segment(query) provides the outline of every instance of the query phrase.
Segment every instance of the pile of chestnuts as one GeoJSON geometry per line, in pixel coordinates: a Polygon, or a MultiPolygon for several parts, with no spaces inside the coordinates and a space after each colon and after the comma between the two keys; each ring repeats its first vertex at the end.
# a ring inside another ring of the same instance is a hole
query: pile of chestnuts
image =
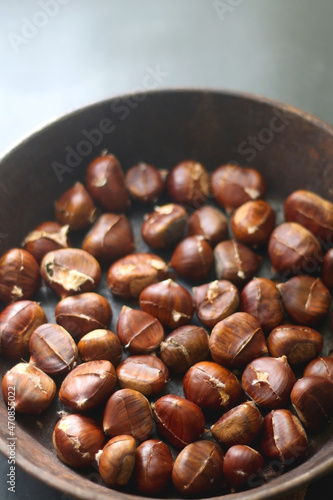
{"type": "Polygon", "coordinates": [[[46,221],[29,232],[20,246],[8,250],[0,257],[0,354],[13,363],[1,382],[4,400],[7,404],[8,387],[15,387],[15,411],[29,416],[54,411],[53,448],[62,462],[77,470],[97,469],[105,486],[147,496],[178,495],[188,497],[204,497],[255,488],[301,463],[309,454],[309,439],[327,427],[333,416],[333,359],[329,345],[324,348],[323,325],[330,321],[331,294],[333,289],[333,203],[305,189],[290,193],[280,212],[267,199],[264,175],[252,168],[228,164],[219,166],[211,173],[198,161],[186,160],[166,171],[141,161],[124,171],[117,157],[104,151],[87,166],[85,182],[77,182],[54,201],[54,220],[46,221]],[[37,299],[41,289],[55,299],[54,317],[47,317],[43,301],[37,299]],[[104,282],[108,293],[99,293],[104,282]]]}

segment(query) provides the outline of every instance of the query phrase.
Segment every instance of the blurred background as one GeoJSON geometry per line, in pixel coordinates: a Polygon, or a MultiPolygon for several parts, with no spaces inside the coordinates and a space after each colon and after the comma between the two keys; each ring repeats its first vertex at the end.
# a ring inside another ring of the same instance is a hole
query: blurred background
{"type": "MultiPolygon", "coordinates": [[[[124,93],[168,87],[211,87],[263,95],[302,109],[333,125],[333,30],[333,0],[280,0],[275,2],[264,0],[171,0],[158,2],[151,0],[0,0],[1,11],[0,26],[0,61],[1,65],[0,92],[0,152],[3,153],[14,144],[38,128],[64,114],[90,103],[124,93]]],[[[24,472],[18,470],[15,499],[30,499],[67,500],[66,496],[47,487],[24,472]]],[[[321,499],[332,499],[333,474],[309,486],[306,500],[312,500],[320,494],[321,499]]],[[[8,466],[6,458],[0,456],[2,500],[14,497],[5,485],[8,466]]]]}

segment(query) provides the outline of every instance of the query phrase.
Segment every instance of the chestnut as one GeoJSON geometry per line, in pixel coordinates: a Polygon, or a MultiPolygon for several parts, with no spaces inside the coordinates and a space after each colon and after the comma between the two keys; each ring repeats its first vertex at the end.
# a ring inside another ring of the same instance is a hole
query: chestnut
{"type": "Polygon", "coordinates": [[[184,325],[177,328],[167,335],[160,345],[160,350],[159,354],[162,360],[169,369],[174,373],[184,373],[195,363],[208,359],[209,355],[209,339],[208,332],[202,327],[195,325],[184,325]]]}
{"type": "Polygon", "coordinates": [[[173,252],[171,257],[170,266],[175,269],[179,276],[191,281],[196,281],[205,280],[210,274],[213,263],[213,251],[210,245],[204,237],[200,235],[196,235],[192,236],[189,236],[183,239],[176,247],[173,252]]]}
{"type": "Polygon", "coordinates": [[[292,389],[290,397],[291,398],[291,402],[302,424],[308,429],[312,431],[317,431],[325,426],[333,415],[333,383],[331,379],[315,375],[308,375],[297,380],[292,389]]]}
{"type": "Polygon", "coordinates": [[[283,468],[293,466],[301,461],[306,454],[308,447],[308,440],[307,435],[298,417],[287,409],[276,409],[271,411],[265,416],[263,424],[263,430],[261,438],[260,449],[265,456],[271,459],[277,459],[281,464],[283,468]]]}
{"type": "Polygon", "coordinates": [[[252,168],[230,164],[224,164],[215,169],[211,176],[210,187],[212,194],[217,203],[223,207],[229,212],[250,200],[255,200],[264,197],[266,190],[266,184],[262,174],[258,171],[252,168]]]}
{"type": "Polygon", "coordinates": [[[106,360],[96,360],[83,363],[74,368],[63,380],[59,390],[59,398],[65,406],[76,411],[85,411],[95,408],[105,401],[113,392],[116,386],[117,380],[116,372],[111,362],[106,360]]]}
{"type": "Polygon", "coordinates": [[[116,370],[118,381],[121,388],[128,388],[137,390],[147,397],[158,394],[164,389],[169,379],[169,371],[165,364],[155,355],[144,354],[129,356],[120,363],[116,370]]]}
{"type": "Polygon", "coordinates": [[[177,491],[182,495],[187,497],[210,496],[214,494],[219,494],[223,485],[223,464],[224,454],[217,444],[208,440],[201,440],[188,445],[180,452],[175,461],[172,473],[172,481],[177,491]]]}
{"type": "Polygon", "coordinates": [[[320,276],[325,286],[332,292],[333,290],[333,248],[329,248],[325,254],[324,255],[322,262],[322,264],[320,276]]]}
{"type": "Polygon", "coordinates": [[[320,241],[323,246],[332,245],[333,229],[333,204],[328,200],[309,190],[300,189],[292,192],[287,198],[284,203],[284,212],[285,220],[289,222],[297,222],[311,231],[320,241]]]}
{"type": "Polygon", "coordinates": [[[271,234],[268,244],[268,253],[273,269],[279,273],[285,273],[286,277],[299,274],[311,274],[317,271],[322,261],[323,255],[321,246],[317,238],[307,229],[301,225],[295,222],[285,222],[278,225],[271,234]]]}
{"type": "Polygon", "coordinates": [[[248,247],[234,240],[226,240],[217,244],[214,249],[214,262],[217,279],[230,281],[238,287],[242,288],[245,284],[253,278],[259,267],[261,261],[261,257],[248,247]]]}
{"type": "Polygon", "coordinates": [[[306,362],[319,355],[323,346],[323,337],[319,332],[311,328],[299,325],[284,324],[272,330],[267,339],[268,350],[271,356],[276,357],[286,356],[288,361],[292,365],[294,365],[306,362]]]}
{"type": "Polygon", "coordinates": [[[154,166],[142,161],[128,169],[125,175],[125,183],[131,198],[141,203],[156,203],[164,188],[164,182],[165,172],[161,171],[154,166]]]}
{"type": "Polygon", "coordinates": [[[15,399],[14,409],[17,413],[34,414],[39,414],[46,410],[51,404],[56,394],[56,385],[52,378],[37,367],[27,363],[22,362],[15,365],[8,371],[5,374],[2,381],[2,389],[4,400],[8,404],[8,408],[12,406],[13,396],[15,399]]]}
{"type": "Polygon", "coordinates": [[[177,449],[181,449],[190,443],[195,441],[201,437],[205,430],[205,418],[202,411],[199,406],[181,396],[172,394],[168,394],[160,397],[155,403],[152,403],[152,408],[158,431],[167,441],[177,449]]]}
{"type": "Polygon", "coordinates": [[[231,218],[231,229],[236,240],[246,245],[252,246],[254,248],[266,245],[275,226],[275,212],[270,204],[264,200],[250,200],[243,204],[235,210],[231,218]]]}
{"type": "Polygon", "coordinates": [[[189,235],[202,235],[208,242],[211,246],[213,248],[221,241],[228,239],[229,233],[228,220],[224,213],[216,207],[210,205],[206,205],[196,210],[190,215],[188,224],[189,230],[189,235]]]}
{"type": "Polygon", "coordinates": [[[196,286],[192,290],[197,315],[202,324],[209,327],[213,327],[220,321],[236,312],[239,306],[239,292],[236,286],[228,280],[215,280],[208,283],[196,286]]]}
{"type": "Polygon", "coordinates": [[[229,448],[224,456],[223,465],[223,473],[230,487],[231,492],[241,489],[245,486],[250,486],[251,482],[255,482],[263,475],[264,460],[263,456],[256,450],[246,445],[238,444],[229,448]]]}
{"type": "Polygon", "coordinates": [[[262,427],[264,417],[262,415],[256,404],[252,401],[246,401],[230,409],[219,418],[211,427],[211,431],[214,438],[222,447],[227,448],[236,445],[247,445],[252,443],[257,438],[262,427]]]}
{"type": "Polygon", "coordinates": [[[113,437],[120,434],[128,434],[132,436],[139,442],[143,442],[151,435],[154,428],[154,423],[152,411],[149,401],[141,392],[133,389],[126,388],[115,391],[109,398],[104,409],[103,422],[103,428],[106,435],[113,437]]]}
{"type": "Polygon", "coordinates": [[[164,329],[159,320],[147,312],[125,306],[123,306],[120,312],[117,323],[117,331],[118,337],[124,348],[129,350],[131,353],[140,354],[150,353],[157,349],[164,338],[164,329]]]}
{"type": "Polygon", "coordinates": [[[98,471],[104,482],[109,486],[113,488],[118,488],[127,485],[131,478],[135,464],[136,442],[132,436],[128,435],[119,435],[110,439],[103,448],[97,454],[96,459],[98,463],[98,471]]]}
{"type": "Polygon", "coordinates": [[[102,429],[94,419],[80,414],[67,414],[58,421],[55,426],[53,431],[52,438],[53,444],[58,456],[63,463],[75,468],[83,468],[90,467],[95,461],[96,453],[100,451],[104,446],[105,442],[105,436],[102,429]]]}
{"type": "Polygon", "coordinates": [[[77,182],[69,189],[55,202],[54,209],[55,218],[61,225],[68,225],[71,230],[79,230],[84,229],[94,221],[96,214],[96,208],[92,198],[85,187],[81,182],[77,182]]]}
{"type": "Polygon", "coordinates": [[[198,208],[206,203],[207,199],[210,195],[210,191],[209,187],[210,181],[209,174],[205,167],[199,162],[191,160],[184,160],[173,167],[169,173],[166,182],[167,191],[169,195],[174,202],[186,205],[193,208],[198,208]]]}
{"type": "Polygon", "coordinates": [[[71,246],[68,236],[69,226],[67,225],[62,225],[57,222],[47,221],[37,226],[33,231],[32,231],[27,234],[22,244],[23,248],[33,255],[37,261],[40,263],[45,254],[50,251],[62,248],[66,248],[71,246]]]}
{"type": "Polygon", "coordinates": [[[157,495],[163,492],[171,480],[172,472],[174,464],[174,459],[168,446],[163,442],[157,439],[149,439],[138,446],[135,452],[134,479],[134,483],[139,492],[144,495],[157,495]]]}
{"type": "Polygon", "coordinates": [[[118,159],[113,154],[105,154],[97,157],[88,165],[86,173],[86,185],[89,192],[97,204],[98,204],[107,211],[119,213],[126,212],[130,207],[130,198],[126,186],[125,177],[121,166],[118,159]]]}
{"type": "Polygon", "coordinates": [[[34,257],[26,250],[18,248],[11,248],[2,255],[0,259],[0,300],[6,304],[14,302],[18,300],[28,300],[32,298],[37,291],[40,285],[40,272],[38,263],[34,257]]]}
{"type": "Polygon", "coordinates": [[[176,328],[190,322],[194,313],[195,308],[191,294],[187,289],[172,279],[168,279],[148,286],[141,291],[139,298],[139,302],[141,309],[155,317],[165,326],[171,328],[176,328]]]}
{"type": "Polygon", "coordinates": [[[242,393],[241,386],[237,378],[231,371],[217,363],[210,361],[202,361],[193,365],[185,374],[183,378],[183,388],[185,397],[203,409],[208,410],[221,410],[225,411],[239,403],[242,393]]]}
{"type": "Polygon", "coordinates": [[[254,359],[245,368],[243,372],[241,381],[244,392],[261,407],[267,409],[283,408],[288,403],[291,391],[296,381],[296,378],[287,360],[286,356],[282,356],[278,358],[267,356],[254,359]]]}
{"type": "Polygon", "coordinates": [[[109,327],[113,314],[111,306],[108,300],[100,294],[93,292],[87,292],[71,296],[65,297],[58,302],[55,308],[55,319],[57,323],[63,327],[72,335],[75,340],[82,338],[86,334],[97,329],[105,329],[109,327]]]}
{"type": "Polygon", "coordinates": [[[211,355],[214,361],[228,368],[239,368],[244,366],[256,357],[260,357],[268,352],[265,337],[260,325],[256,319],[247,313],[241,312],[236,312],[217,323],[212,329],[209,342],[211,355]]]}
{"type": "Polygon", "coordinates": [[[32,334],[35,329],[42,324],[47,322],[47,318],[45,312],[37,302],[29,300],[21,300],[6,306],[4,310],[0,314],[0,353],[7,358],[22,358],[29,352],[29,341],[32,334]]]}
{"type": "Polygon", "coordinates": [[[188,216],[185,208],[178,204],[172,203],[155,207],[153,212],[145,215],[143,223],[141,227],[141,235],[143,239],[151,248],[158,249],[164,249],[173,247],[183,239],[186,235],[188,223],[188,216]]]}
{"type": "Polygon", "coordinates": [[[102,264],[110,263],[134,251],[135,249],[133,230],[129,219],[123,214],[105,213],[100,216],[88,232],[82,242],[82,249],[94,256],[102,264]]]}
{"type": "Polygon", "coordinates": [[[283,306],[288,315],[294,322],[302,325],[315,326],[327,316],[331,300],[331,294],[320,279],[312,276],[300,275],[291,278],[285,282],[277,285],[282,301],[283,306]]]}
{"type": "Polygon", "coordinates": [[[107,273],[107,284],[112,294],[123,299],[137,299],[144,288],[149,285],[165,279],[168,274],[168,267],[165,261],[160,257],[154,254],[142,252],[129,254],[121,258],[112,264],[107,273]]]}
{"type": "Polygon", "coordinates": [[[101,278],[101,268],[98,262],[93,256],[81,249],[73,248],[67,248],[48,252],[43,258],[41,264],[41,273],[42,277],[48,286],[61,298],[80,293],[91,292],[95,290],[99,283],[101,278]]]}
{"type": "Polygon", "coordinates": [[[78,362],[78,351],[77,346],[71,335],[64,328],[59,325],[50,323],[44,323],[36,328],[30,337],[29,343],[30,357],[29,362],[50,375],[61,375],[66,373],[73,369],[78,362]]]}
{"type": "Polygon", "coordinates": [[[320,356],[310,361],[306,366],[303,373],[303,376],[316,376],[325,377],[333,381],[333,357],[329,356],[320,356]]]}
{"type": "Polygon", "coordinates": [[[270,332],[274,328],[281,324],[284,318],[284,311],[279,291],[275,283],[269,279],[261,277],[257,277],[252,279],[245,285],[240,294],[240,310],[254,316],[260,324],[265,334],[270,332]]]}
{"type": "Polygon", "coordinates": [[[77,345],[80,357],[82,361],[107,360],[111,362],[113,366],[117,366],[121,360],[122,356],[122,345],[117,335],[112,331],[105,329],[96,329],[84,335],[79,341],[77,345]]]}

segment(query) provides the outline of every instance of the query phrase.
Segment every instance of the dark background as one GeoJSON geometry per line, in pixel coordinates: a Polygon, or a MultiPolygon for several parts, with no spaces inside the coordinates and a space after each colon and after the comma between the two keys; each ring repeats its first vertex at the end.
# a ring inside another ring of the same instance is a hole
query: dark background
{"type": "MultiPolygon", "coordinates": [[[[10,0],[0,0],[1,11],[0,22],[0,152],[2,153],[25,136],[60,116],[89,103],[123,93],[169,87],[207,87],[248,92],[270,97],[304,110],[333,125],[333,57],[332,42],[333,0],[282,0],[269,2],[265,0],[176,0],[161,1],[145,0],[10,0]]],[[[6,476],[8,469],[7,458],[0,456],[1,499],[32,499],[67,500],[67,496],[49,488],[22,471],[17,471],[15,495],[7,491],[6,476]]],[[[333,474],[309,486],[306,500],[332,499],[333,474]]]]}

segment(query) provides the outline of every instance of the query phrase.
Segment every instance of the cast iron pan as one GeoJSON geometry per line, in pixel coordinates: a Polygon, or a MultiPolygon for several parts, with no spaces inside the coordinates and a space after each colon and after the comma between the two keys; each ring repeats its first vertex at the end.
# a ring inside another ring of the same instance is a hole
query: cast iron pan
{"type": "MultiPolygon", "coordinates": [[[[24,140],[3,157],[0,163],[0,254],[12,247],[20,245],[27,232],[45,220],[53,220],[53,202],[77,180],[84,181],[87,164],[105,149],[117,156],[125,170],[141,160],[167,170],[183,159],[195,159],[211,170],[226,162],[235,162],[245,166],[253,166],[264,175],[268,188],[267,197],[274,205],[281,220],[281,205],[286,196],[296,188],[310,189],[332,201],[333,197],[333,128],[305,113],[261,97],[202,89],[155,90],[146,94],[126,95],[90,105],[58,120],[24,140]],[[91,134],[96,128],[100,133],[91,134]]],[[[16,414],[16,463],[38,479],[80,499],[104,500],[108,499],[131,500],[138,496],[135,492],[111,490],[102,483],[95,468],[82,473],[67,467],[58,459],[51,443],[52,430],[62,406],[56,399],[49,409],[37,418],[16,414]]],[[[262,500],[286,495],[333,469],[333,427],[329,426],[310,438],[308,457],[301,465],[252,490],[223,496],[227,499],[248,500],[262,500]]],[[[54,308],[58,298],[44,285],[36,297],[46,312],[49,321],[54,322],[54,308]]],[[[0,451],[8,457],[7,407],[0,397],[0,451]]],[[[135,206],[129,214],[137,237],[137,251],[147,248],[139,241],[140,225],[146,209],[139,209],[135,206]]],[[[109,298],[113,309],[113,319],[110,328],[114,331],[121,303],[112,297],[103,279],[97,291],[109,298]]],[[[332,349],[332,335],[328,324],[322,331],[325,337],[324,355],[332,349]]],[[[1,358],[0,371],[2,376],[12,364],[1,358]]],[[[270,276],[270,268],[262,264],[259,275],[270,276]]],[[[167,389],[182,394],[180,381],[167,389]]]]}

